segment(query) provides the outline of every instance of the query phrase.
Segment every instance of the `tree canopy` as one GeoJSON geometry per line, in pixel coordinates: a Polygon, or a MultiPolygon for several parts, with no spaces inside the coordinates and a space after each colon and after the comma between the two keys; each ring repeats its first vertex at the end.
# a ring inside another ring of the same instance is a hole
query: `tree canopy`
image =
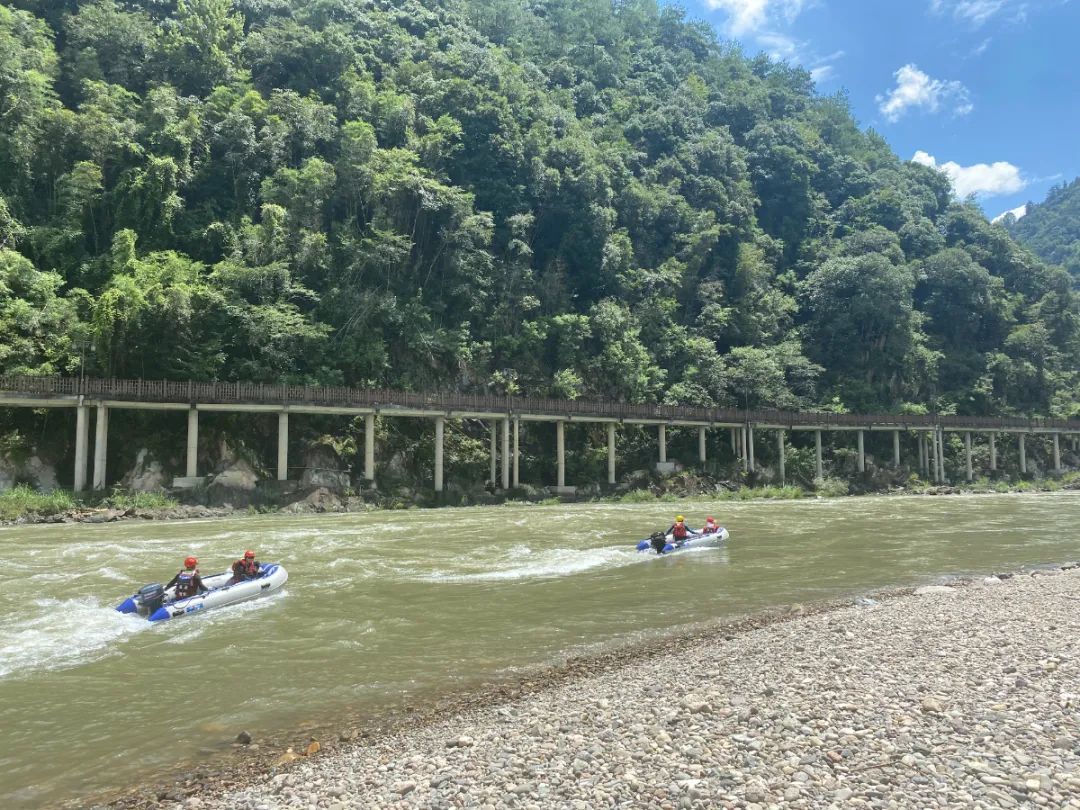
{"type": "Polygon", "coordinates": [[[1028,203],[1025,215],[1019,218],[1011,212],[1005,215],[1002,223],[1018,241],[1031,249],[1047,262],[1063,265],[1072,276],[1076,285],[1080,287],[1080,177],[1071,182],[1052,188],[1043,203],[1028,203]]]}
{"type": "MultiPolygon", "coordinates": [[[[898,159],[879,134],[858,127],[843,94],[819,96],[807,71],[760,56],[749,58],[677,8],[654,0],[273,0],[12,0],[0,14],[0,371],[375,385],[704,404],[892,410],[922,406],[946,412],[1076,414],[1080,397],[1080,302],[1067,274],[1019,246],[971,204],[956,202],[942,173],[898,159]]],[[[1012,227],[1015,233],[1041,221],[1034,212],[1012,227]]]]}

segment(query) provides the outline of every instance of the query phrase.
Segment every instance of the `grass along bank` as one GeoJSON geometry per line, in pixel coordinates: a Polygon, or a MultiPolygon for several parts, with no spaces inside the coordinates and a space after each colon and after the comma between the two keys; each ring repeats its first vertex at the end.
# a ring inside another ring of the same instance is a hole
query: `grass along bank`
{"type": "Polygon", "coordinates": [[[154,510],[174,508],[179,505],[177,501],[160,492],[148,492],[134,493],[115,490],[109,494],[91,494],[79,497],[69,491],[59,489],[46,493],[40,492],[28,486],[21,484],[0,493],[0,521],[12,521],[32,516],[45,517],[85,511],[94,511],[106,509],[119,510],[154,510]]]}

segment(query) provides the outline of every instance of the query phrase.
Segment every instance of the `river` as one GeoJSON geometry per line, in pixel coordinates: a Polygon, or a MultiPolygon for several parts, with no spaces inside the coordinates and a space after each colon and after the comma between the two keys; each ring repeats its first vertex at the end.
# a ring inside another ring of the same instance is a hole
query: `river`
{"type": "Polygon", "coordinates": [[[855,594],[884,586],[934,581],[944,576],[1064,562],[1080,557],[1080,493],[955,497],[876,497],[777,502],[495,507],[295,517],[275,516],[169,523],[144,522],[0,528],[0,807],[36,807],[131,783],[204,757],[245,728],[256,736],[317,719],[362,713],[609,645],[623,644],[664,631],[777,605],[855,594]],[[144,583],[169,579],[188,553],[197,554],[203,572],[219,571],[250,546],[262,561],[281,561],[291,574],[285,590],[263,600],[154,626],[111,608],[144,583]],[[634,552],[633,541],[669,524],[677,508],[696,526],[710,512],[732,532],[728,546],[659,558],[634,552]]]}

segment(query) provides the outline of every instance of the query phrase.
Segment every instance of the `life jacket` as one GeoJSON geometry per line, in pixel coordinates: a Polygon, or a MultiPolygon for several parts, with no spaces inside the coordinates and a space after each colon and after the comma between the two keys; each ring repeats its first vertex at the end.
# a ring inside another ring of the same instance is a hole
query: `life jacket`
{"type": "Polygon", "coordinates": [[[198,591],[195,582],[195,578],[198,574],[197,569],[190,571],[184,570],[179,573],[177,582],[175,588],[175,599],[185,599],[196,595],[198,591]]]}
{"type": "Polygon", "coordinates": [[[232,567],[234,575],[250,578],[257,576],[259,569],[258,563],[253,559],[249,560],[245,558],[241,558],[234,563],[232,567]]]}
{"type": "Polygon", "coordinates": [[[688,531],[685,523],[680,523],[676,522],[672,531],[673,538],[679,540],[687,539],[688,531]]]}
{"type": "Polygon", "coordinates": [[[709,524],[707,523],[702,531],[705,534],[712,534],[718,532],[719,528],[716,524],[709,524]]]}

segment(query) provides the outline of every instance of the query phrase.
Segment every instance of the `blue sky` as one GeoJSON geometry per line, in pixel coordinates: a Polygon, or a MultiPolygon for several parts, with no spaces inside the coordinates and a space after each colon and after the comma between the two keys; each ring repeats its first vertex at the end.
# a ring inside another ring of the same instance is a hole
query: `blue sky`
{"type": "Polygon", "coordinates": [[[724,38],[739,40],[748,55],[763,51],[811,69],[822,94],[847,90],[853,112],[863,128],[872,127],[883,135],[901,157],[934,165],[949,174],[960,196],[973,193],[990,218],[1030,201],[1041,201],[1051,186],[1080,176],[1080,0],[682,0],[690,16],[708,20],[724,38]]]}

